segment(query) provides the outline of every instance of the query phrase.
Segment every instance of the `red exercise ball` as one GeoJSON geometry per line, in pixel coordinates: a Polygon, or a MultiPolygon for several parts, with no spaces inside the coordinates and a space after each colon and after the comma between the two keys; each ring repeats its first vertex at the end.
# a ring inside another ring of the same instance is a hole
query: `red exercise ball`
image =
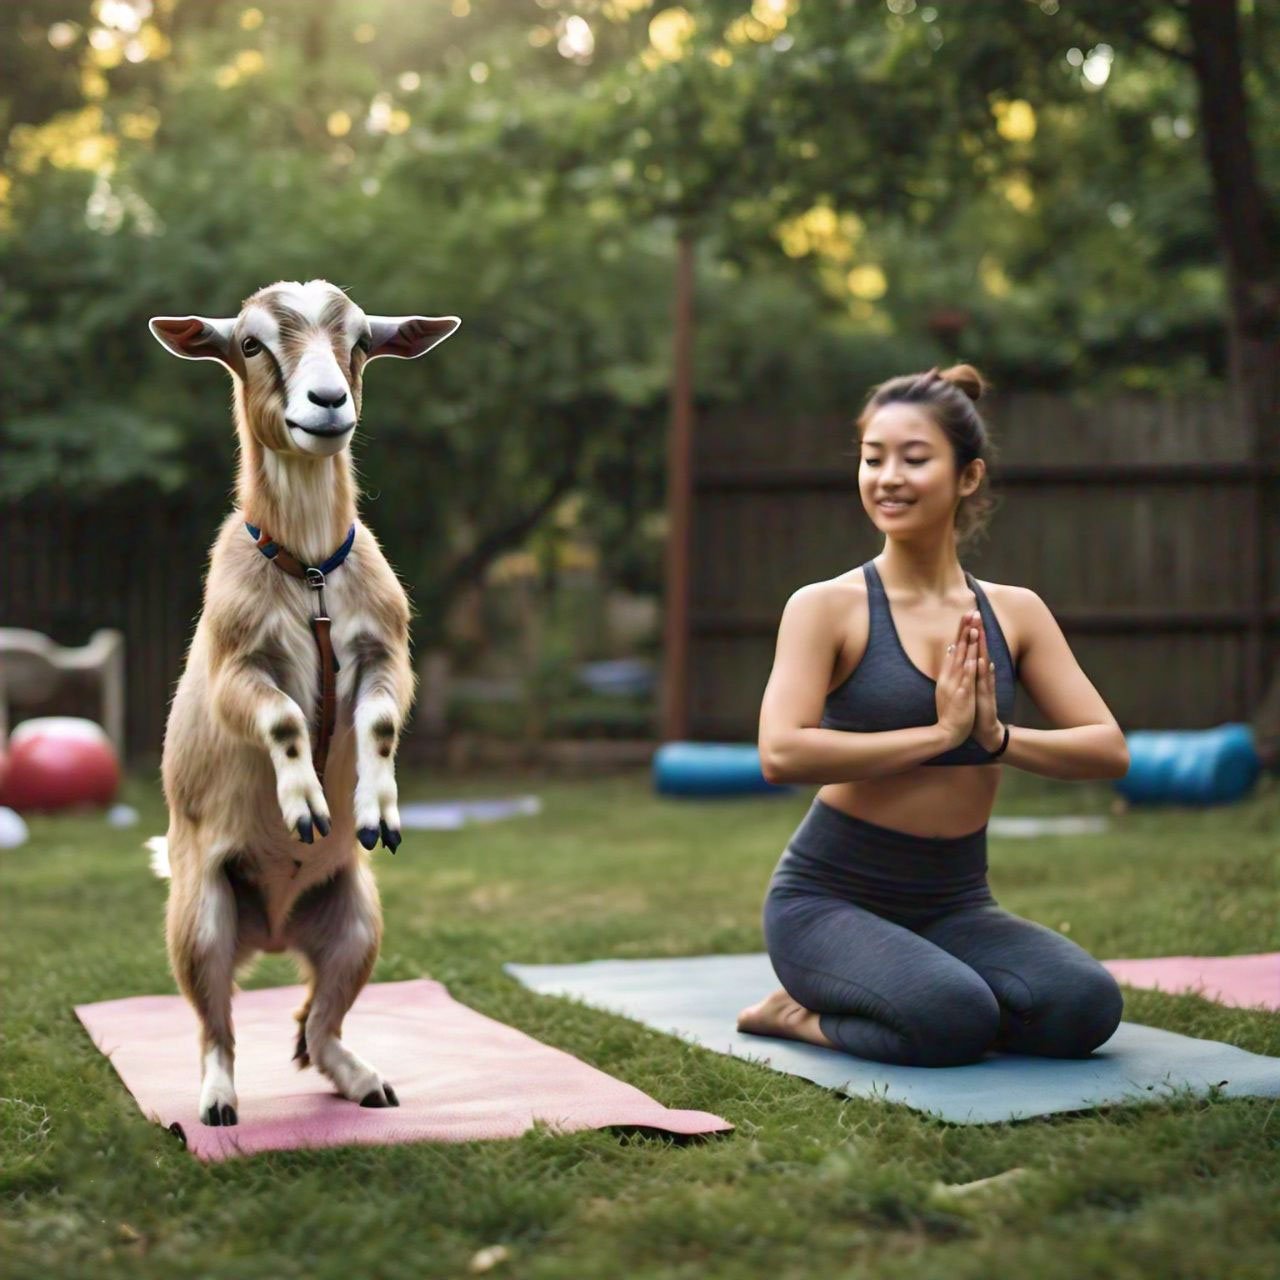
{"type": "Polygon", "coordinates": [[[55,810],[78,806],[108,806],[115,798],[120,780],[120,765],[115,751],[103,728],[91,721],[67,717],[45,717],[26,721],[17,726],[10,737],[8,759],[0,790],[0,803],[22,812],[55,810]]]}

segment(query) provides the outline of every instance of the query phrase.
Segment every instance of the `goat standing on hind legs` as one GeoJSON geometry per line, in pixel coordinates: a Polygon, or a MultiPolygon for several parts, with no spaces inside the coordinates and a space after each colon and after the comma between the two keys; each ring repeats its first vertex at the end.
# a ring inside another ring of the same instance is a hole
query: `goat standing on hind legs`
{"type": "Polygon", "coordinates": [[[360,413],[362,367],[379,356],[418,357],[456,330],[457,317],[368,317],[337,288],[323,281],[272,284],[249,298],[233,319],[158,317],[149,322],[154,337],[180,358],[218,360],[232,372],[239,448],[238,509],[227,518],[212,550],[201,616],[171,708],[164,743],[163,776],[170,817],[166,850],[172,879],[167,912],[167,945],[176,980],[199,1016],[202,1034],[201,1120],[208,1125],[237,1124],[231,1001],[235,969],[259,951],[295,951],[311,981],[298,1026],[297,1062],[316,1066],[344,1096],[365,1106],[398,1106],[393,1087],[340,1040],[343,1019],[373,969],[382,933],[380,904],[367,856],[379,838],[392,853],[401,841],[393,754],[412,696],[407,597],[367,527],[357,522],[349,443],[360,413]]]}

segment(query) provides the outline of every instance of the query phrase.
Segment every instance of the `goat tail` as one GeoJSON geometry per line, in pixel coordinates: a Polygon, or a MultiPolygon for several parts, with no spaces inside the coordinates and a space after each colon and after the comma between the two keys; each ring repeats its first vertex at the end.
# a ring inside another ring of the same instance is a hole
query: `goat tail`
{"type": "Polygon", "coordinates": [[[144,846],[151,851],[150,866],[153,873],[158,879],[171,879],[171,871],[169,859],[167,836],[155,836],[144,842],[144,846]]]}

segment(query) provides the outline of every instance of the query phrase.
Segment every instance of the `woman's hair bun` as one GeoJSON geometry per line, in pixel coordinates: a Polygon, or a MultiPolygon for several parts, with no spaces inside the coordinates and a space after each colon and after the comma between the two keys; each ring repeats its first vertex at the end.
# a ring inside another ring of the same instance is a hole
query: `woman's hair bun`
{"type": "Polygon", "coordinates": [[[988,386],[980,373],[972,365],[961,363],[941,371],[938,376],[956,386],[974,402],[978,401],[988,386]]]}

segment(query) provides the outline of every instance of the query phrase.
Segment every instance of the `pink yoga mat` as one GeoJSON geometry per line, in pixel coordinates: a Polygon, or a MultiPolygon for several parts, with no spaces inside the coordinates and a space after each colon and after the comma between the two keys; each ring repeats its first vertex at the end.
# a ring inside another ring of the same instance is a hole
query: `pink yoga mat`
{"type": "Polygon", "coordinates": [[[1232,1007],[1280,1009],[1280,952],[1263,954],[1217,957],[1178,956],[1143,959],[1122,959],[1105,961],[1105,966],[1118,981],[1137,987],[1155,989],[1171,993],[1193,993],[1232,1007]]]}
{"type": "Polygon", "coordinates": [[[291,1062],[296,1027],[292,1015],[305,994],[301,986],[239,992],[234,1000],[239,1125],[228,1129],[205,1127],[198,1119],[199,1059],[195,1014],[180,996],[143,996],[76,1007],[76,1013],[148,1118],[166,1127],[179,1124],[189,1150],[205,1161],[264,1151],[341,1145],[514,1138],[540,1121],[560,1132],[616,1126],[646,1127],[678,1134],[702,1134],[733,1129],[724,1119],[706,1112],[667,1109],[647,1095],[571,1056],[456,1002],[439,982],[423,979],[367,986],[344,1022],[343,1039],[396,1087],[399,1108],[367,1109],[338,1096],[314,1068],[299,1072],[291,1062]]]}

